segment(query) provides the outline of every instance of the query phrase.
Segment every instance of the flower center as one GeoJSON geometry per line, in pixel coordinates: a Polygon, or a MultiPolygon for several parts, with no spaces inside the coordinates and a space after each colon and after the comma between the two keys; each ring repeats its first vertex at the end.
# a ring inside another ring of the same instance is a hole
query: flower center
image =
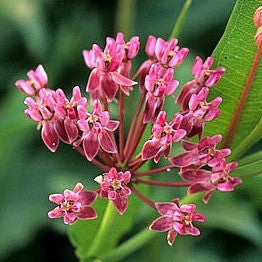
{"type": "Polygon", "coordinates": [[[102,54],[102,56],[104,60],[106,67],[108,67],[112,60],[112,57],[108,54],[102,54]]]}
{"type": "Polygon", "coordinates": [[[68,201],[64,201],[60,206],[63,212],[64,211],[69,211],[71,207],[74,203],[74,201],[70,200],[68,201]]]}

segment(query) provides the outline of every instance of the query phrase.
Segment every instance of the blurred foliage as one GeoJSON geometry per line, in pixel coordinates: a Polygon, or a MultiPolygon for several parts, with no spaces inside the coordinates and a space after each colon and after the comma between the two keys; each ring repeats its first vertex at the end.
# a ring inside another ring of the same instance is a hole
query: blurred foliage
{"type": "MultiPolygon", "coordinates": [[[[116,33],[115,27],[116,1],[77,0],[73,1],[51,0],[0,0],[0,91],[1,95],[0,106],[0,175],[1,197],[0,207],[2,211],[0,219],[0,261],[77,261],[66,237],[66,228],[61,221],[49,221],[46,214],[54,206],[48,203],[48,194],[55,192],[59,192],[65,188],[72,188],[78,180],[90,188],[94,188],[93,179],[100,171],[86,161],[67,145],[60,145],[57,154],[52,154],[43,144],[34,124],[23,115],[23,97],[14,86],[15,80],[25,77],[26,72],[40,63],[46,68],[49,78],[50,88],[64,87],[69,93],[74,85],[79,85],[84,89],[89,71],[83,62],[82,50],[91,47],[92,43],[103,45],[105,37],[116,33]]],[[[260,261],[261,257],[261,200],[261,176],[250,179],[245,179],[245,183],[232,194],[215,193],[208,207],[200,202],[199,211],[207,214],[208,220],[201,228],[202,234],[200,238],[186,237],[178,237],[173,248],[166,244],[164,234],[160,234],[144,247],[128,257],[126,261],[260,261]]],[[[190,68],[196,54],[206,57],[211,54],[222,34],[235,2],[231,0],[197,0],[192,3],[180,40],[180,45],[189,47],[191,53],[185,64],[178,69],[176,75],[182,85],[191,77],[190,68]]],[[[147,36],[151,34],[162,37],[168,38],[174,23],[185,1],[179,0],[146,0],[136,2],[133,6],[133,26],[130,34],[140,36],[143,49],[147,36]]],[[[149,208],[143,206],[134,218],[132,230],[121,238],[120,243],[148,224],[152,217],[157,216],[149,208]]],[[[154,187],[152,191],[154,200],[165,200],[185,193],[183,189],[176,190],[169,189],[164,191],[154,187]]],[[[172,99],[168,101],[168,110],[173,113],[175,109],[172,99]]],[[[135,67],[146,57],[141,51],[135,67]]],[[[170,180],[176,179],[176,169],[170,173],[170,180]]],[[[261,144],[256,146],[249,152],[258,150],[261,144]]],[[[243,166],[250,163],[248,159],[243,161],[243,166]]]]}

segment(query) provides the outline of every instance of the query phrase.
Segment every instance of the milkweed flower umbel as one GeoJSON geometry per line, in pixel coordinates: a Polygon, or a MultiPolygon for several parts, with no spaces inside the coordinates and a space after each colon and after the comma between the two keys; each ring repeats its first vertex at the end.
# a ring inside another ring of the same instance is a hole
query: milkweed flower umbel
{"type": "Polygon", "coordinates": [[[90,96],[89,101],[82,95],[80,87],[74,86],[71,99],[67,97],[62,89],[53,90],[47,87],[47,76],[42,66],[28,72],[29,80],[17,80],[16,85],[27,97],[24,102],[28,107],[25,111],[26,116],[38,123],[38,129],[42,128],[41,133],[42,139],[47,147],[54,152],[57,148],[60,141],[70,145],[86,159],[98,167],[102,171],[97,174],[91,174],[99,185],[94,191],[83,190],[83,185],[78,182],[73,191],[65,190],[63,194],[53,194],[48,198],[58,206],[47,214],[51,218],[64,217],[64,223],[70,225],[80,220],[95,219],[97,215],[91,204],[97,199],[102,198],[110,200],[119,214],[125,215],[129,202],[133,200],[133,194],[162,215],[151,224],[150,229],[157,232],[168,232],[167,241],[171,246],[177,234],[198,236],[201,232],[193,223],[206,221],[204,215],[195,212],[196,206],[192,204],[184,204],[180,206],[178,199],[174,199],[173,202],[155,202],[141,192],[140,184],[173,188],[186,187],[188,194],[203,192],[203,200],[206,204],[214,191],[229,192],[242,182],[240,178],[231,176],[231,172],[238,166],[236,162],[227,163],[227,158],[231,153],[230,148],[217,148],[223,137],[219,134],[212,136],[203,136],[206,123],[212,121],[220,115],[219,105],[222,101],[222,97],[217,97],[210,101],[208,97],[209,89],[219,81],[225,72],[225,68],[219,67],[212,70],[213,58],[209,56],[205,61],[197,56],[192,67],[193,79],[184,85],[176,101],[180,108],[170,116],[163,110],[167,95],[174,98],[174,93],[179,84],[175,70],[185,59],[190,50],[178,47],[178,40],[173,38],[169,41],[149,35],[145,49],[148,59],[142,63],[137,72],[132,76],[132,64],[140,49],[139,37],[135,36],[126,42],[123,33],[118,33],[116,39],[107,37],[104,50],[94,43],[91,50],[83,50],[85,63],[91,70],[86,89],[90,96]],[[133,80],[139,81],[140,99],[137,106],[125,107],[124,94],[129,95],[137,83],[133,80]],[[177,168],[179,172],[169,172],[169,176],[177,176],[180,181],[175,182],[160,180],[150,180],[149,176],[171,170],[177,168]],[[156,164],[164,156],[172,165],[141,171],[140,169],[144,164],[153,159],[156,164]],[[127,109],[134,110],[134,117],[125,138],[125,113],[127,109]],[[175,143],[181,143],[184,153],[173,154],[172,148],[175,143]],[[110,103],[118,102],[118,120],[113,120],[115,114],[110,103]],[[149,125],[153,125],[150,132],[143,140],[144,132],[149,125]],[[190,141],[193,136],[195,141],[190,141]]]}

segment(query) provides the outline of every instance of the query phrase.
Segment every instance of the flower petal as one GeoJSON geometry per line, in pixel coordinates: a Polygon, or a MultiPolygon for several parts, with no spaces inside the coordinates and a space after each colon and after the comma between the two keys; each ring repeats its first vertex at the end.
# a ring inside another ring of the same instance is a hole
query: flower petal
{"type": "Polygon", "coordinates": [[[82,205],[91,205],[95,200],[97,196],[97,193],[94,191],[93,191],[84,190],[80,192],[78,198],[82,205]]]}
{"type": "Polygon", "coordinates": [[[172,218],[168,216],[162,216],[157,219],[153,221],[149,228],[154,231],[159,232],[164,232],[172,229],[173,227],[174,222],[172,218]]]}
{"type": "Polygon", "coordinates": [[[157,210],[161,215],[172,216],[174,213],[178,208],[178,207],[175,203],[163,202],[159,202],[155,203],[155,205],[157,209],[157,210]]]}
{"type": "Polygon", "coordinates": [[[136,84],[138,83],[134,81],[118,73],[119,72],[113,71],[115,72],[111,72],[111,75],[114,82],[120,85],[125,86],[131,86],[136,84]]]}
{"type": "Polygon", "coordinates": [[[110,153],[116,153],[117,151],[117,150],[112,140],[107,131],[106,132],[105,130],[101,132],[98,137],[99,138],[99,142],[102,149],[107,152],[110,153]]]}
{"type": "Polygon", "coordinates": [[[47,147],[48,147],[50,151],[54,152],[56,151],[59,144],[59,140],[58,136],[55,131],[54,126],[52,121],[44,121],[43,124],[41,135],[44,142],[47,147]]]}
{"type": "Polygon", "coordinates": [[[63,216],[63,213],[60,207],[56,207],[56,208],[48,212],[48,217],[51,218],[59,218],[63,216]]]}
{"type": "Polygon", "coordinates": [[[85,206],[81,208],[80,212],[79,212],[76,214],[77,218],[84,220],[93,219],[97,218],[97,215],[95,211],[92,207],[88,206],[85,206]]]}
{"type": "Polygon", "coordinates": [[[98,152],[100,147],[97,135],[91,132],[90,132],[84,137],[83,141],[83,145],[84,151],[86,156],[89,161],[92,161],[95,156],[96,156],[98,152]]]}

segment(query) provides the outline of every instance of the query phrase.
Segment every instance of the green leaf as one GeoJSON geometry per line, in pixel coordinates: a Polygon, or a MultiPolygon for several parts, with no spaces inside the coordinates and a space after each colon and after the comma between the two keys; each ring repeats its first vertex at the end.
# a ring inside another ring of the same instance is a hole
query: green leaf
{"type": "MultiPolygon", "coordinates": [[[[214,130],[218,133],[222,134],[224,138],[224,142],[232,148],[233,152],[237,150],[237,146],[256,128],[260,120],[262,112],[262,107],[260,105],[262,97],[262,80],[261,76],[262,72],[262,64],[260,62],[253,80],[250,90],[245,86],[257,49],[257,47],[254,42],[254,36],[256,32],[256,28],[253,24],[253,15],[256,9],[261,5],[261,1],[253,0],[249,1],[243,0],[238,0],[236,4],[227,26],[225,32],[215,50],[213,54],[215,61],[214,67],[221,66],[225,67],[227,71],[225,75],[220,82],[216,86],[212,88],[210,93],[211,97],[220,96],[224,99],[220,107],[221,111],[220,117],[210,123],[205,130],[207,136],[214,134],[214,130]],[[234,124],[233,119],[239,117],[239,123],[234,124]],[[247,93],[247,100],[243,99],[243,93],[247,93]],[[243,110],[240,110],[238,104],[243,104],[243,110]]],[[[245,145],[246,150],[250,147],[262,137],[262,130],[259,131],[245,145]]],[[[245,152],[242,149],[242,154],[245,152]]]]}

